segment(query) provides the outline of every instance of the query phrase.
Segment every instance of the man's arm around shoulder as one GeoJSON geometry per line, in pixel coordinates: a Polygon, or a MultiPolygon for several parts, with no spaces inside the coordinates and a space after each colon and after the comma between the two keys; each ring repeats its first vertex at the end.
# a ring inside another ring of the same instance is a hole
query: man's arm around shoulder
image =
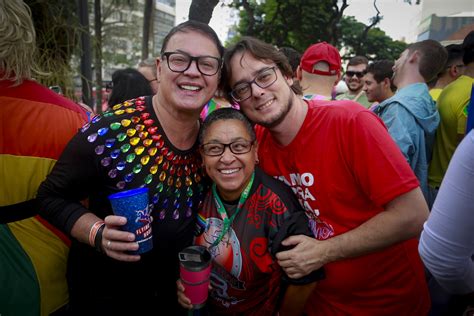
{"type": "Polygon", "coordinates": [[[298,278],[304,276],[328,263],[348,258],[357,257],[378,251],[405,240],[418,237],[429,212],[426,202],[419,187],[392,199],[385,207],[385,210],[370,219],[355,229],[329,239],[322,241],[299,235],[290,237],[283,241],[283,245],[288,246],[293,245],[293,249],[277,253],[278,262],[290,278],[298,278]]]}

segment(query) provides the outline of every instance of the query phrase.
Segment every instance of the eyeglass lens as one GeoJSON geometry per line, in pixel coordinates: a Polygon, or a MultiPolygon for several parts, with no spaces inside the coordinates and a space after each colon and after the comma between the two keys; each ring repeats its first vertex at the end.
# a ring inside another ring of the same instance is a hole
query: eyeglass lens
{"type": "Polygon", "coordinates": [[[277,77],[275,67],[271,67],[260,72],[252,81],[248,82],[244,82],[239,84],[235,86],[231,93],[232,97],[239,102],[245,100],[250,97],[252,93],[252,88],[251,86],[253,82],[259,87],[263,89],[268,87],[276,81],[277,77]]]}
{"type": "Polygon", "coordinates": [[[190,66],[193,60],[195,60],[197,65],[197,70],[204,75],[208,75],[210,76],[215,74],[218,72],[220,65],[220,59],[215,57],[209,56],[191,56],[187,54],[178,52],[167,52],[163,54],[167,59],[168,66],[172,71],[177,72],[183,72],[187,70],[190,66]]]}
{"type": "Polygon", "coordinates": [[[214,156],[221,156],[224,152],[226,147],[229,147],[230,151],[234,154],[243,154],[249,152],[253,144],[253,142],[246,141],[242,140],[238,140],[228,144],[216,143],[212,143],[202,144],[202,148],[205,155],[214,156]]]}

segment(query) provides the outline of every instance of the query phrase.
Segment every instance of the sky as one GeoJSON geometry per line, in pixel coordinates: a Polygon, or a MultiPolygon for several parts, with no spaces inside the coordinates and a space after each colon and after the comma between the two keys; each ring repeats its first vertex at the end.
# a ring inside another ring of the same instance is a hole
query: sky
{"type": "MultiPolygon", "coordinates": [[[[410,5],[401,0],[377,0],[377,6],[383,17],[381,22],[376,26],[384,31],[395,40],[404,40],[409,43],[416,41],[417,29],[421,15],[421,5],[410,5]]],[[[228,7],[218,4],[214,10],[212,19],[209,24],[217,33],[221,41],[225,42],[228,28],[232,22],[232,12],[228,7]]],[[[349,7],[345,9],[344,15],[353,16],[359,21],[368,25],[370,17],[375,16],[376,12],[373,6],[373,0],[348,0],[349,7]]],[[[188,15],[191,0],[176,0],[176,23],[178,24],[186,20],[188,15]]]]}
{"type": "MultiPolygon", "coordinates": [[[[401,0],[377,0],[377,6],[383,19],[377,26],[381,29],[394,40],[405,40],[407,43],[416,42],[418,24],[421,18],[421,5],[410,5],[401,0]]],[[[350,6],[344,10],[344,15],[353,16],[359,21],[366,24],[369,24],[369,19],[377,14],[373,4],[373,0],[348,0],[350,6]]]]}
{"type": "MultiPolygon", "coordinates": [[[[229,28],[232,24],[234,19],[231,17],[236,14],[227,6],[221,5],[224,1],[220,0],[219,4],[214,9],[212,18],[209,24],[216,32],[223,44],[227,38],[227,33],[229,28]]],[[[189,8],[192,0],[176,0],[176,24],[186,21],[188,18],[189,8]]]]}

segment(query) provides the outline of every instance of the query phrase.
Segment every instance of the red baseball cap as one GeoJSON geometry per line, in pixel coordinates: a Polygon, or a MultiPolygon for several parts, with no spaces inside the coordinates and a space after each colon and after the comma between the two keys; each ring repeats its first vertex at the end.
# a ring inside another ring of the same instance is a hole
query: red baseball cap
{"type": "Polygon", "coordinates": [[[301,59],[300,67],[307,72],[315,74],[324,75],[328,76],[335,75],[341,70],[341,58],[338,50],[333,46],[325,42],[321,42],[312,45],[306,49],[301,59]],[[315,64],[322,61],[329,63],[329,71],[325,71],[314,69],[313,68],[315,64]]]}

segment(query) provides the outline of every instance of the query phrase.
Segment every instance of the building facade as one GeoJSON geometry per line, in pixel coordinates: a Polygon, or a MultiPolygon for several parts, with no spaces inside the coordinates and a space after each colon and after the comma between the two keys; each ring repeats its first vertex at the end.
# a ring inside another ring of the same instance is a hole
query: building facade
{"type": "Polygon", "coordinates": [[[431,39],[439,41],[445,44],[450,43],[460,42],[469,31],[474,30],[474,1],[470,0],[458,0],[454,1],[438,0],[423,0],[421,3],[422,8],[421,13],[421,20],[418,29],[418,34],[417,41],[431,39]]]}
{"type": "MultiPolygon", "coordinates": [[[[145,1],[141,0],[129,1],[123,4],[118,4],[114,1],[108,0],[103,2],[103,9],[104,14],[111,10],[113,13],[104,15],[103,35],[103,77],[105,81],[110,80],[113,72],[119,69],[130,67],[136,67],[141,59],[141,52],[142,44],[145,1]]],[[[165,35],[175,26],[175,0],[154,0],[150,24],[149,53],[149,57],[158,57],[160,53],[162,42],[165,35]]]]}

